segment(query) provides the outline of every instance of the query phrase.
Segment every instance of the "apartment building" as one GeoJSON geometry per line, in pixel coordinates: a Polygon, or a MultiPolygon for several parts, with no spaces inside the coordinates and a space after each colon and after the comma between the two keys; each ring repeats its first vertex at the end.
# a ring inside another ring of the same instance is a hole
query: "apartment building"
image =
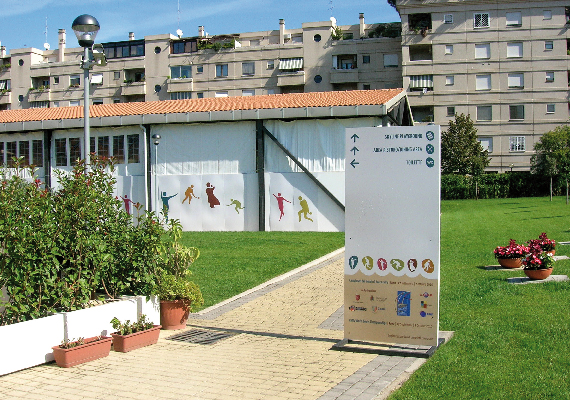
{"type": "Polygon", "coordinates": [[[402,68],[404,88],[408,88],[408,95],[415,121],[434,122],[445,127],[456,113],[470,114],[476,125],[480,141],[491,156],[490,171],[528,170],[534,145],[543,133],[568,122],[568,76],[569,66],[568,27],[569,1],[473,0],[397,0],[402,22],[402,68]]]}
{"type": "MultiPolygon", "coordinates": [[[[280,20],[275,30],[227,35],[209,36],[201,25],[195,37],[179,37],[167,34],[149,36],[137,40],[132,32],[126,41],[103,43],[107,63],[106,67],[95,67],[91,72],[91,98],[94,104],[218,97],[343,90],[397,88],[402,86],[400,37],[381,37],[379,24],[366,24],[361,13],[358,24],[337,27],[335,21],[303,23],[301,29],[286,29],[284,20],[280,20]]],[[[83,52],[81,47],[67,48],[66,30],[60,30],[58,50],[19,49],[11,50],[9,57],[3,48],[0,59],[0,109],[76,106],[83,103],[83,78],[80,63],[83,52]]]]}

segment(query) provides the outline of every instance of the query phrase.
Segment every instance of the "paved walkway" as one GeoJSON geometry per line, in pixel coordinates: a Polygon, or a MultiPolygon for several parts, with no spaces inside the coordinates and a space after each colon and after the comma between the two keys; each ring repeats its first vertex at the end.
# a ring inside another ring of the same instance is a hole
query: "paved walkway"
{"type": "Polygon", "coordinates": [[[195,329],[210,332],[228,332],[229,337],[209,345],[173,341],[166,338],[182,331],[161,331],[158,344],[127,353],[111,352],[110,356],[72,368],[59,368],[53,363],[32,368],[0,377],[0,399],[100,399],[104,400],[125,399],[301,399],[320,400],[341,399],[376,400],[383,399],[426,360],[421,358],[378,355],[330,350],[342,338],[343,252],[339,251],[258,288],[214,307],[192,315],[185,332],[195,329]]]}

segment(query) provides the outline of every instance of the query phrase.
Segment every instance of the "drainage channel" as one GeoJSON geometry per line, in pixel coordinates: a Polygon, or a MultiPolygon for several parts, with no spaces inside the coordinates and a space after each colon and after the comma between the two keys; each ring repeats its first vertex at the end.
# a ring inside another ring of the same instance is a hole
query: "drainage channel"
{"type": "Polygon", "coordinates": [[[210,345],[220,341],[236,335],[238,333],[234,333],[222,331],[214,331],[198,329],[191,329],[191,330],[179,333],[171,336],[165,339],[175,341],[189,343],[206,345],[210,345]]]}

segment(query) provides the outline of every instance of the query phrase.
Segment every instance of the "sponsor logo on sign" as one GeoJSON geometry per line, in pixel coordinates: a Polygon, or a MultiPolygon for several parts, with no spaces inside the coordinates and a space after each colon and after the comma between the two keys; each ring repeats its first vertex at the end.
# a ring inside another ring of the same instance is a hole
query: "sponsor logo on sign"
{"type": "Polygon", "coordinates": [[[352,311],[365,311],[368,309],[365,307],[357,307],[353,305],[349,307],[349,310],[352,311]]]}

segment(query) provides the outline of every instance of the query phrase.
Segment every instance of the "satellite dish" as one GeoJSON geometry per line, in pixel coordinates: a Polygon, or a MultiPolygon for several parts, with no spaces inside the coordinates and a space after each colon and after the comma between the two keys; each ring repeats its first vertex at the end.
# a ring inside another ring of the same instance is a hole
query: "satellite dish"
{"type": "Polygon", "coordinates": [[[176,32],[178,37],[179,37],[180,39],[183,34],[182,30],[181,29],[177,29],[177,30],[176,32]]]}
{"type": "Polygon", "coordinates": [[[45,50],[49,50],[50,48],[50,47],[49,43],[44,43],[44,46],[45,50]]]}

